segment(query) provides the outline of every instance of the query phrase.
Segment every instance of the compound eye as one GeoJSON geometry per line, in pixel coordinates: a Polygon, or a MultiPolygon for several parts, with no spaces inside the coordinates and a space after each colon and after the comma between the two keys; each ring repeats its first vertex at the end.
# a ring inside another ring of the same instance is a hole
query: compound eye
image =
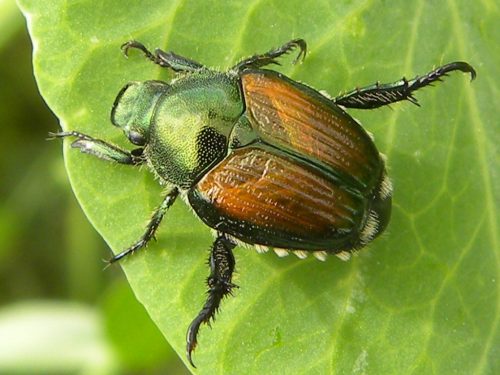
{"type": "Polygon", "coordinates": [[[144,146],[146,142],[145,138],[139,133],[134,131],[130,131],[128,134],[128,138],[132,144],[133,143],[134,145],[143,146],[144,146]]]}

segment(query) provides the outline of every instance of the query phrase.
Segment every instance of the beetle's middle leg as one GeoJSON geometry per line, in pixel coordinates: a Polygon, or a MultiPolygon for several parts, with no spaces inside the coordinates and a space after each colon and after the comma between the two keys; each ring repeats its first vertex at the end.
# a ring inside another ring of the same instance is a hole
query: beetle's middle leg
{"type": "Polygon", "coordinates": [[[262,67],[266,65],[273,64],[280,65],[276,59],[279,57],[292,51],[297,47],[300,49],[299,53],[292,63],[296,64],[301,58],[304,59],[306,54],[307,49],[307,45],[304,39],[294,39],[281,46],[277,48],[260,55],[255,55],[248,58],[242,61],[230,69],[233,71],[240,72],[244,70],[250,68],[257,69],[262,67]]]}
{"type": "Polygon", "coordinates": [[[97,139],[82,133],[74,131],[64,131],[60,132],[51,132],[48,134],[50,139],[72,137],[78,138],[72,142],[71,147],[80,149],[81,153],[86,153],[97,157],[104,160],[115,162],[122,164],[135,165],[143,164],[145,160],[143,157],[143,149],[139,148],[131,151],[124,150],[114,145],[99,139],[97,139]]]}
{"type": "Polygon", "coordinates": [[[125,43],[121,46],[123,52],[128,58],[128,52],[131,48],[141,50],[147,58],[156,64],[171,69],[176,72],[194,72],[202,69],[206,69],[203,65],[193,60],[176,54],[170,51],[166,52],[160,49],[156,49],[154,53],[150,52],[143,44],[134,40],[132,40],[125,43]]]}
{"type": "Polygon", "coordinates": [[[407,100],[419,106],[417,99],[411,94],[415,91],[429,85],[437,81],[442,81],[441,77],[447,76],[449,72],[457,70],[471,74],[471,81],[476,77],[476,72],[470,65],[464,62],[453,62],[437,68],[422,76],[418,76],[411,80],[404,79],[388,84],[382,84],[378,83],[363,88],[357,89],[333,99],[334,103],[349,108],[368,109],[372,109],[400,101],[407,100]]]}
{"type": "Polygon", "coordinates": [[[150,240],[154,238],[154,235],[160,224],[165,214],[169,208],[175,201],[179,193],[178,188],[173,188],[165,197],[161,204],[155,211],[151,219],[148,224],[144,233],[141,238],[128,248],[111,258],[108,262],[110,264],[115,262],[145,247],[150,240]]]}
{"type": "Polygon", "coordinates": [[[232,250],[235,246],[233,242],[226,238],[223,234],[219,234],[212,246],[209,262],[211,271],[210,275],[207,279],[207,283],[209,288],[207,300],[198,315],[192,322],[188,328],[186,352],[189,362],[195,367],[192,360],[191,355],[197,344],[197,337],[199,329],[202,323],[209,323],[214,317],[219,308],[220,303],[223,297],[231,294],[232,288],[238,287],[231,282],[235,265],[235,261],[232,250]]]}

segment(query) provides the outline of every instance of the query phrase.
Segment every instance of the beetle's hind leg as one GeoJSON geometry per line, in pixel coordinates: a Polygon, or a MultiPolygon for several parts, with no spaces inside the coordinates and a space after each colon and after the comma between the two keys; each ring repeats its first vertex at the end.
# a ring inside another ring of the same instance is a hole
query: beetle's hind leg
{"type": "Polygon", "coordinates": [[[197,316],[190,325],[187,332],[187,338],[186,355],[191,365],[195,367],[191,357],[192,353],[196,346],[198,332],[202,323],[210,323],[210,320],[215,318],[215,314],[218,310],[223,297],[231,294],[232,288],[238,287],[231,282],[235,264],[235,260],[232,251],[236,245],[222,234],[219,234],[212,246],[209,261],[211,273],[207,279],[208,291],[208,297],[203,307],[197,316]]]}
{"type": "Polygon", "coordinates": [[[59,138],[74,137],[77,139],[71,143],[71,147],[79,149],[82,153],[86,153],[97,157],[101,159],[127,165],[139,165],[145,162],[143,155],[143,149],[139,148],[131,151],[124,150],[114,145],[99,139],[97,139],[82,133],[74,131],[64,131],[62,132],[51,132],[47,135],[49,140],[59,138]]]}
{"type": "Polygon", "coordinates": [[[303,60],[305,57],[307,49],[307,45],[304,39],[294,39],[285,44],[278,48],[269,51],[263,54],[259,55],[255,55],[248,58],[235,65],[231,70],[238,72],[251,68],[256,69],[260,68],[266,65],[273,64],[280,65],[276,59],[279,57],[292,51],[296,48],[300,49],[299,53],[292,63],[296,64],[301,58],[303,60]]]}
{"type": "Polygon", "coordinates": [[[143,44],[134,40],[132,40],[125,43],[121,46],[123,53],[128,57],[129,49],[137,49],[143,52],[146,57],[154,63],[163,67],[169,68],[176,72],[194,72],[202,69],[206,69],[203,65],[193,60],[176,54],[170,51],[166,52],[160,49],[156,49],[154,53],[150,52],[143,44]]]}
{"type": "Polygon", "coordinates": [[[419,105],[417,100],[412,93],[417,90],[438,81],[442,81],[441,77],[447,76],[448,73],[456,70],[471,74],[471,81],[476,77],[476,72],[468,63],[462,62],[453,62],[437,68],[422,76],[418,76],[411,80],[404,79],[388,84],[383,84],[377,83],[373,85],[351,91],[334,99],[334,103],[349,108],[368,109],[372,109],[400,101],[407,100],[416,105],[419,105]]]}

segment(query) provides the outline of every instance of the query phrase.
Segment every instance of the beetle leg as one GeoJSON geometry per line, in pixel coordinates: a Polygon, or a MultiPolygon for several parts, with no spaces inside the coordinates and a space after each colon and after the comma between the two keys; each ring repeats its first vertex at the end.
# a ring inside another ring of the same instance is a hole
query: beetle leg
{"type": "Polygon", "coordinates": [[[300,49],[299,53],[295,59],[294,58],[293,64],[297,63],[301,58],[304,59],[306,54],[307,49],[307,45],[304,39],[294,39],[285,44],[278,48],[269,51],[263,54],[259,55],[255,55],[248,58],[242,61],[230,69],[233,71],[240,72],[246,69],[251,69],[249,68],[257,69],[270,64],[280,65],[280,63],[275,59],[292,51],[297,47],[300,49]]]}
{"type": "Polygon", "coordinates": [[[121,46],[123,52],[128,58],[128,52],[130,48],[138,49],[143,52],[148,59],[162,67],[170,68],[176,72],[193,72],[202,69],[207,69],[201,64],[188,58],[178,55],[171,51],[167,52],[157,48],[154,53],[150,52],[143,44],[134,40],[132,40],[125,43],[121,46]]]}
{"type": "Polygon", "coordinates": [[[166,196],[159,207],[154,212],[151,219],[148,224],[144,233],[141,238],[128,248],[127,249],[112,257],[108,262],[110,264],[120,260],[125,257],[145,247],[150,240],[152,239],[162,220],[169,207],[174,203],[179,193],[178,188],[173,188],[166,196]]]}
{"type": "Polygon", "coordinates": [[[189,361],[194,368],[195,366],[192,360],[191,355],[197,344],[197,337],[199,329],[202,323],[209,324],[211,319],[215,319],[215,313],[218,311],[220,303],[223,297],[232,293],[232,288],[237,286],[231,282],[235,265],[235,261],[232,250],[236,245],[222,234],[219,234],[212,246],[209,261],[211,271],[210,275],[207,279],[207,284],[209,288],[207,299],[203,307],[197,316],[190,325],[187,332],[187,339],[186,354],[189,361]]]}
{"type": "Polygon", "coordinates": [[[62,132],[49,132],[48,139],[71,137],[76,137],[77,139],[71,143],[71,147],[80,149],[81,152],[93,155],[101,159],[122,164],[137,165],[144,163],[143,153],[143,149],[139,148],[131,151],[124,150],[116,146],[99,139],[94,138],[82,133],[73,131],[62,132]]]}
{"type": "Polygon", "coordinates": [[[404,79],[388,84],[381,84],[377,83],[373,85],[351,91],[334,99],[335,104],[341,105],[348,108],[371,109],[379,107],[400,101],[407,100],[418,106],[419,106],[417,99],[411,93],[423,87],[430,85],[434,82],[438,81],[442,81],[441,77],[447,76],[449,72],[457,70],[471,74],[471,80],[475,79],[476,73],[472,66],[464,62],[453,62],[439,67],[424,75],[418,76],[411,80],[404,79]]]}

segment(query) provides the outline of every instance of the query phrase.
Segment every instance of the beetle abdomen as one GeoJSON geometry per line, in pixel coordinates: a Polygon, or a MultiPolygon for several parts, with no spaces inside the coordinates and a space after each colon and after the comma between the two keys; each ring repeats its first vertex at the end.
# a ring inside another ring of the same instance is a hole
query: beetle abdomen
{"type": "Polygon", "coordinates": [[[241,78],[246,107],[246,113],[254,129],[263,141],[304,157],[338,175],[341,181],[365,194],[375,188],[383,170],[383,163],[373,142],[365,130],[350,116],[339,107],[316,91],[273,71],[262,70],[254,71],[250,70],[243,73],[241,78]]]}
{"type": "Polygon", "coordinates": [[[248,147],[235,150],[200,180],[196,186],[190,190],[188,195],[190,203],[202,220],[212,228],[229,234],[247,243],[291,249],[339,251],[357,246],[356,242],[366,220],[366,200],[356,191],[336,184],[319,170],[268,147],[248,147]]]}

